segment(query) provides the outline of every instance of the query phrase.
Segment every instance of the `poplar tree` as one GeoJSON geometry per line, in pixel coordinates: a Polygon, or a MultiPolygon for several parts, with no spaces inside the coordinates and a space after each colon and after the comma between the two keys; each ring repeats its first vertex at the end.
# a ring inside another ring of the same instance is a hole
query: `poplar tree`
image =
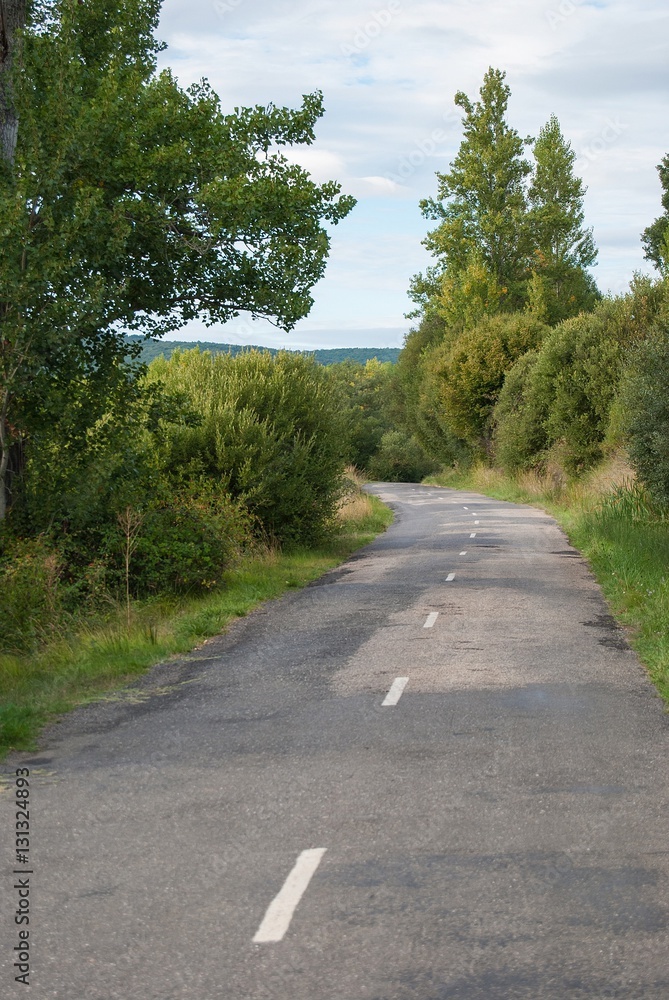
{"type": "Polygon", "coordinates": [[[439,260],[447,277],[457,285],[468,270],[479,277],[482,268],[488,276],[492,295],[512,306],[522,297],[522,284],[527,271],[528,253],[526,225],[526,179],[532,167],[524,157],[524,148],[531,140],[521,138],[505,119],[511,90],[505,82],[506,73],[490,67],[484,78],[479,100],[473,101],[463,92],[456,93],[455,104],[463,109],[464,138],[448,173],[437,173],[438,197],[420,202],[424,217],[440,222],[424,242],[439,260]]]}
{"type": "Polygon", "coordinates": [[[540,132],[533,149],[535,165],[528,193],[529,209],[526,221],[532,253],[530,264],[534,277],[530,287],[530,301],[535,310],[544,312],[544,318],[554,324],[594,305],[598,295],[594,281],[585,269],[596,263],[597,251],[591,229],[585,228],[583,204],[586,189],[581,179],[574,175],[575,154],[563,135],[557,117],[553,114],[540,132]]]}

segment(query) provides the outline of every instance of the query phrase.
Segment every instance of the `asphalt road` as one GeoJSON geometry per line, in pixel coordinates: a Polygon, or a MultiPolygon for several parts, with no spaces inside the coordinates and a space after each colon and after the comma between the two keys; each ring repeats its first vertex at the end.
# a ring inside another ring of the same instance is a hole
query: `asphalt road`
{"type": "Polygon", "coordinates": [[[0,832],[4,873],[0,995],[69,1000],[296,1000],[667,1000],[669,996],[669,725],[662,704],[613,621],[586,566],[550,518],[534,509],[443,489],[396,485],[373,487],[398,513],[391,529],[346,565],[307,588],[265,606],[185,659],[162,666],[120,698],[81,709],[47,733],[40,753],[13,757],[5,769],[32,768],[31,988],[13,983],[12,949],[16,943],[12,799],[0,796],[0,832]]]}

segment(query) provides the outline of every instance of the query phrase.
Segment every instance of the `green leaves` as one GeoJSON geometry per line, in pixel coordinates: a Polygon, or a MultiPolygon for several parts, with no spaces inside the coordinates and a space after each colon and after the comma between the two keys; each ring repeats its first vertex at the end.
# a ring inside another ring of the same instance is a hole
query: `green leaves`
{"type": "MultiPolygon", "coordinates": [[[[462,143],[448,173],[438,173],[438,198],[421,201],[423,215],[440,223],[424,240],[439,262],[439,290],[428,295],[427,308],[435,308],[449,327],[461,330],[478,322],[482,317],[524,308],[529,302],[533,274],[540,277],[533,287],[531,304],[536,314],[552,324],[593,306],[599,295],[586,269],[596,261],[596,250],[590,230],[583,229],[583,183],[573,175],[574,153],[563,137],[557,119],[553,115],[536,140],[522,138],[506,121],[510,91],[503,72],[490,68],[486,74],[476,102],[459,91],[454,102],[464,110],[462,143]],[[534,145],[535,166],[523,157],[527,145],[534,145]]],[[[425,308],[425,282],[420,276],[414,280],[413,297],[425,308]]]]}
{"type": "Polygon", "coordinates": [[[20,127],[14,169],[5,173],[0,191],[0,452],[0,494],[5,497],[4,475],[10,449],[36,431],[41,422],[58,419],[69,385],[93,378],[98,385],[107,371],[112,386],[126,357],[122,331],[130,329],[160,335],[198,315],[208,322],[224,322],[244,310],[289,329],[312,308],[311,288],[323,275],[330,242],[322,223],[337,224],[355,204],[335,181],[319,186],[282,154],[283,146],[313,142],[315,125],[323,112],[322,94],[306,95],[300,108],[241,108],[224,115],[217,96],[205,81],[183,91],[169,71],[156,73],[156,57],[162,46],[154,38],[161,0],[57,0],[37,7],[22,42],[22,72],[15,88],[20,127]]]}

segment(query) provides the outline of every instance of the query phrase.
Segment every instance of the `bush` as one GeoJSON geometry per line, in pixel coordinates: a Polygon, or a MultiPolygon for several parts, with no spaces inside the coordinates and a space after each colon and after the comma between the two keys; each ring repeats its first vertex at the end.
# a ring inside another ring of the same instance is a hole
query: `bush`
{"type": "Polygon", "coordinates": [[[42,538],[27,540],[18,540],[6,545],[0,565],[0,652],[30,652],[60,627],[67,615],[64,608],[65,591],[61,581],[62,563],[59,554],[42,538]]]}
{"type": "Polygon", "coordinates": [[[426,366],[438,384],[443,414],[442,418],[453,434],[467,442],[470,446],[489,451],[492,432],[492,413],[507,373],[518,358],[538,345],[549,331],[548,327],[529,314],[498,315],[483,321],[474,328],[462,334],[452,346],[445,344],[433,350],[426,360],[426,366]]]}
{"type": "Polygon", "coordinates": [[[430,459],[418,442],[404,432],[395,430],[384,434],[379,448],[369,464],[369,474],[374,480],[390,482],[419,482],[437,468],[436,463],[430,459]]]}
{"type": "Polygon", "coordinates": [[[624,424],[630,461],[638,476],[647,489],[652,500],[664,507],[669,506],[669,326],[666,322],[657,326],[647,341],[637,349],[625,377],[621,393],[622,410],[624,414],[624,424]]]}
{"type": "Polygon", "coordinates": [[[275,355],[253,351],[234,357],[224,354],[213,356],[197,349],[154,360],[149,370],[149,379],[162,382],[170,393],[182,393],[201,422],[198,426],[165,425],[162,464],[168,475],[179,476],[188,471],[211,480],[222,490],[247,507],[267,535],[282,542],[312,543],[333,525],[341,492],[346,443],[343,423],[334,386],[325,369],[310,358],[285,352],[275,355]]]}
{"type": "Polygon", "coordinates": [[[495,458],[505,470],[511,473],[529,468],[536,463],[537,456],[544,452],[547,441],[545,426],[546,408],[542,408],[540,395],[532,391],[532,377],[538,362],[539,352],[535,350],[529,352],[520,358],[507,374],[493,413],[494,434],[493,447],[495,458]]]}
{"type": "Polygon", "coordinates": [[[611,429],[611,418],[630,346],[643,342],[663,305],[664,293],[657,283],[639,279],[633,285],[629,295],[603,301],[592,313],[584,313],[562,323],[551,332],[535,355],[518,363],[507,375],[508,386],[502,389],[493,417],[496,456],[508,471],[534,466],[541,468],[552,455],[557,455],[567,474],[578,475],[600,460],[611,429]]]}
{"type": "MultiPolygon", "coordinates": [[[[227,497],[201,485],[199,489],[182,490],[154,504],[145,514],[138,517],[137,538],[130,565],[130,579],[133,592],[138,595],[153,592],[208,590],[219,584],[223,574],[237,558],[251,537],[251,519],[246,511],[227,497]]],[[[122,519],[116,538],[116,563],[120,570],[120,558],[125,552],[122,519]]]]}

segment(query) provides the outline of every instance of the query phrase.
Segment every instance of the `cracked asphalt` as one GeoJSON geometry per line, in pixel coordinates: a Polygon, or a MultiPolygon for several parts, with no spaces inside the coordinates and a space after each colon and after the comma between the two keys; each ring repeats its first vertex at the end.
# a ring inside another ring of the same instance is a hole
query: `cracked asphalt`
{"type": "MultiPolygon", "coordinates": [[[[464,492],[403,484],[375,484],[370,488],[393,506],[397,518],[386,534],[313,585],[265,605],[187,657],[160,665],[118,698],[78,709],[45,734],[38,753],[15,755],[2,767],[7,778],[26,765],[32,770],[31,997],[70,1000],[596,1000],[667,1000],[669,996],[669,724],[662,703],[613,619],[586,565],[551,518],[540,511],[464,492]],[[254,942],[265,917],[278,909],[284,924],[275,941],[254,942]],[[290,874],[305,852],[314,861],[298,890],[290,874]]],[[[0,833],[5,886],[0,954],[0,993],[25,997],[26,987],[14,982],[13,803],[7,792],[0,797],[0,833]]]]}

